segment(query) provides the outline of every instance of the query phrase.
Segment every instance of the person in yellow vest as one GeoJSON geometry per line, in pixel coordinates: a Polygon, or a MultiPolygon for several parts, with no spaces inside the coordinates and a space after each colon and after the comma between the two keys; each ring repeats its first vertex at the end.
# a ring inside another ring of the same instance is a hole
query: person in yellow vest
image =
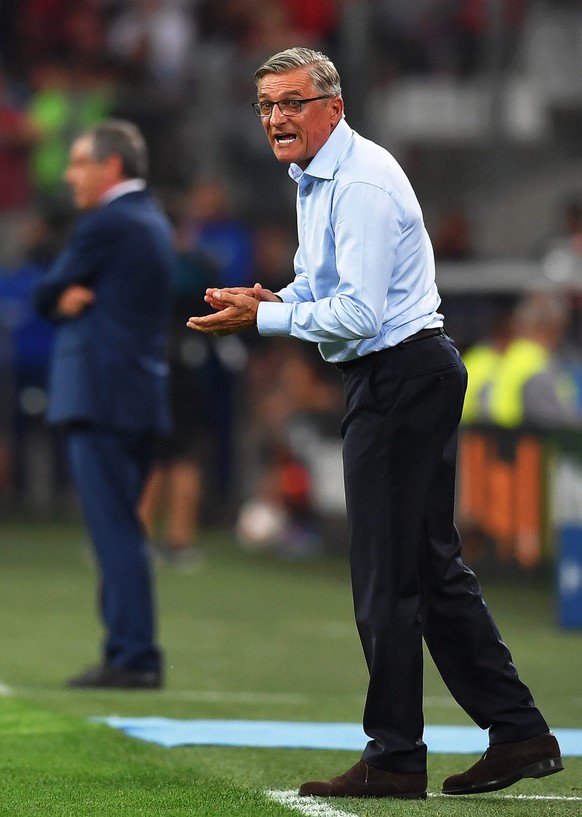
{"type": "Polygon", "coordinates": [[[489,421],[486,408],[488,391],[503,357],[505,351],[512,338],[512,311],[504,304],[499,310],[492,322],[487,336],[467,349],[462,355],[468,374],[468,382],[461,422],[465,425],[489,421]]]}
{"type": "Polygon", "coordinates": [[[510,342],[498,364],[487,395],[487,413],[490,420],[497,425],[507,428],[516,428],[525,424],[543,428],[582,427],[582,413],[579,407],[576,385],[563,366],[557,350],[568,328],[569,312],[567,305],[560,299],[548,293],[535,293],[526,297],[517,306],[514,317],[514,339],[510,342]]]}

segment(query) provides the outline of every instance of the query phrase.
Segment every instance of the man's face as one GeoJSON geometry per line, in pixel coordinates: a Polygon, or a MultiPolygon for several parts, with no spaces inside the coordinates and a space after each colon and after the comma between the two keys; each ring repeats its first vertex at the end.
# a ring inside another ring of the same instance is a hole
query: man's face
{"type": "Polygon", "coordinates": [[[89,135],[76,140],[71,147],[68,167],[65,172],[65,178],[73,190],[76,207],[80,209],[92,209],[98,207],[104,194],[122,179],[120,172],[120,159],[116,156],[111,156],[100,162],[93,159],[92,144],[92,139],[89,135]]]}
{"type": "MultiPolygon", "coordinates": [[[[307,103],[300,114],[291,116],[282,114],[277,106],[274,106],[270,117],[261,120],[275,156],[280,162],[295,163],[304,169],[325,143],[342,116],[343,102],[340,96],[307,103]]],[[[314,87],[307,67],[300,67],[281,74],[267,74],[258,83],[258,100],[275,102],[291,99],[306,99],[322,96],[314,87]]]]}

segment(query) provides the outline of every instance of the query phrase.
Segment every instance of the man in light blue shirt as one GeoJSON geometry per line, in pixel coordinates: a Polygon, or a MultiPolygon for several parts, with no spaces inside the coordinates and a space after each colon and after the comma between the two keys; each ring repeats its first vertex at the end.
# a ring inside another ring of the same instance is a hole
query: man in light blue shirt
{"type": "Polygon", "coordinates": [[[210,316],[189,318],[188,326],[198,331],[226,334],[256,325],[262,335],[283,335],[318,343],[322,356],[342,369],[347,412],[342,425],[345,483],[353,593],[356,620],[370,676],[363,726],[370,739],[358,763],[332,780],[303,783],[300,795],[384,797],[421,800],[427,797],[426,747],[423,741],[422,687],[423,637],[444,680],[459,704],[481,727],[489,729],[490,749],[469,771],[445,779],[444,793],[465,794],[501,789],[525,777],[540,777],[563,769],[559,746],[517,672],[483,601],[475,575],[461,562],[459,537],[453,521],[458,427],[466,384],[466,371],[451,339],[445,334],[436,284],[433,253],[418,201],[404,172],[388,152],[352,131],[344,120],[339,75],[328,58],[307,48],[293,48],[269,58],[255,73],[259,99],[253,105],[277,159],[290,165],[289,174],[298,185],[297,210],[299,240],[293,282],[275,294],[261,286],[207,290],[206,299],[217,311],[210,316]]]}
{"type": "Polygon", "coordinates": [[[434,257],[417,199],[402,169],[388,152],[352,131],[341,118],[326,142],[304,171],[296,164],[291,165],[289,174],[298,185],[297,210],[300,243],[295,259],[296,277],[292,284],[277,293],[286,305],[262,304],[258,312],[258,329],[262,335],[291,335],[303,340],[318,342],[322,357],[330,362],[346,361],[395,345],[421,329],[442,327],[442,317],[437,311],[440,301],[435,283],[434,257]]]}

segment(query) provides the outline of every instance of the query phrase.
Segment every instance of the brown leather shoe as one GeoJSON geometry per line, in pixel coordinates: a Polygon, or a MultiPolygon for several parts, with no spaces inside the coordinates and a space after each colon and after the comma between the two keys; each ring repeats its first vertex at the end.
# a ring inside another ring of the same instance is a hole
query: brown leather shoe
{"type": "Polygon", "coordinates": [[[299,790],[299,796],[340,797],[383,797],[399,799],[427,799],[427,774],[405,774],[395,773],[369,766],[364,761],[360,761],[343,774],[326,781],[310,781],[303,784],[299,790]]]}
{"type": "Polygon", "coordinates": [[[549,732],[524,741],[492,745],[475,764],[464,773],[451,776],[444,781],[442,790],[444,794],[456,795],[489,792],[505,788],[524,778],[540,778],[563,770],[560,748],[555,736],[549,732]]]}

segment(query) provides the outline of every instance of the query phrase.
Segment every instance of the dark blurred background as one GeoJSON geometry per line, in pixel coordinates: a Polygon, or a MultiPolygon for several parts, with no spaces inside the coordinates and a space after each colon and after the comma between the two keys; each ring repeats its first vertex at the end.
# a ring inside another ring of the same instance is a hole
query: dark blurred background
{"type": "MultiPolygon", "coordinates": [[[[273,290],[290,280],[295,243],[294,186],[274,158],[250,105],[255,95],[253,72],[267,56],[295,44],[325,51],[342,75],[347,123],[389,149],[402,164],[417,191],[434,245],[447,329],[464,352],[485,339],[523,298],[539,291],[559,297],[568,314],[559,354],[580,399],[582,319],[582,5],[576,0],[134,0],[0,0],[0,507],[6,515],[69,516],[79,513],[57,435],[44,425],[46,374],[53,332],[31,309],[31,290],[66,241],[75,216],[62,176],[71,140],[80,129],[111,116],[130,119],[144,131],[151,154],[150,182],[176,227],[176,302],[170,356],[176,386],[174,407],[181,429],[192,427],[184,445],[191,460],[197,518],[192,521],[192,538],[211,526],[231,526],[244,547],[272,549],[285,558],[303,558],[344,549],[339,423],[343,405],[338,371],[321,363],[316,349],[288,340],[266,340],[253,335],[202,340],[184,327],[188,316],[202,311],[204,286],[261,282],[273,290]]],[[[582,472],[573,442],[547,442],[544,429],[503,442],[494,428],[467,427],[468,447],[461,452],[460,519],[475,560],[531,571],[554,556],[557,527],[579,520],[582,472]],[[521,515],[524,466],[532,479],[521,515]],[[574,493],[563,501],[563,485],[574,493]]]]}

